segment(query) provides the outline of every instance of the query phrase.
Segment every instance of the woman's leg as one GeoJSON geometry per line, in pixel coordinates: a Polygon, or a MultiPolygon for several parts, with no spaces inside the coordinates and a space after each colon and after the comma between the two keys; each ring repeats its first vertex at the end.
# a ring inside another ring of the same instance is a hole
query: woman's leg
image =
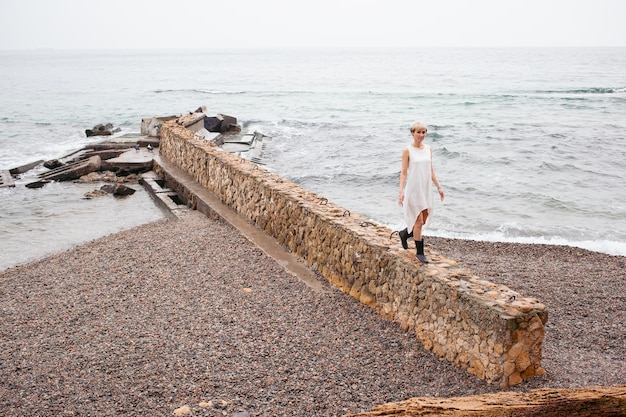
{"type": "Polygon", "coordinates": [[[414,239],[415,240],[421,240],[422,238],[422,227],[425,223],[428,215],[428,209],[426,209],[419,213],[412,230],[414,239]]]}
{"type": "Polygon", "coordinates": [[[416,256],[420,261],[424,263],[429,263],[428,259],[424,256],[424,244],[422,236],[422,227],[425,223],[428,215],[428,210],[426,209],[421,212],[418,217],[413,228],[414,238],[416,245],[416,256]]]}

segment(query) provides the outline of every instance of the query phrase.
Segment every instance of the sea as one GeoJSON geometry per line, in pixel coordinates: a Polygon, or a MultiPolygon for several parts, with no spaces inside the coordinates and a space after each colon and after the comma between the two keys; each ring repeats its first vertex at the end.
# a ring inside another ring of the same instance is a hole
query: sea
{"type": "MultiPolygon", "coordinates": [[[[122,130],[118,135],[139,132],[143,117],[185,114],[204,105],[209,113],[235,116],[244,130],[268,134],[261,160],[264,167],[349,210],[395,230],[405,227],[397,201],[402,149],[412,141],[408,128],[417,119],[429,125],[425,142],[432,147],[434,168],[445,193],[445,201],[436,200],[431,227],[423,231],[425,235],[471,240],[576,246],[613,255],[626,256],[626,48],[489,48],[329,49],[67,50],[0,51],[0,170],[6,170],[39,160],[56,159],[104,138],[86,136],[84,131],[100,123],[111,123],[122,130]]],[[[84,199],[84,193],[99,187],[93,184],[51,183],[40,189],[25,188],[44,168],[39,167],[15,179],[16,188],[0,188],[0,270],[47,256],[96,238],[165,217],[140,186],[132,197],[84,199]]]]}

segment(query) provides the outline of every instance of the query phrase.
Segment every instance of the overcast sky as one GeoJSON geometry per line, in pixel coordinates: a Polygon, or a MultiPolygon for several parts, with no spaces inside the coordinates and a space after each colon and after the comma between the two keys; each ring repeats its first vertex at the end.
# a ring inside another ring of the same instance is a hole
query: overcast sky
{"type": "Polygon", "coordinates": [[[626,46],[626,0],[321,0],[309,1],[287,0],[180,0],[0,0],[0,50],[14,50],[47,48],[66,49],[222,48],[293,47],[343,47],[556,46],[626,46]]]}

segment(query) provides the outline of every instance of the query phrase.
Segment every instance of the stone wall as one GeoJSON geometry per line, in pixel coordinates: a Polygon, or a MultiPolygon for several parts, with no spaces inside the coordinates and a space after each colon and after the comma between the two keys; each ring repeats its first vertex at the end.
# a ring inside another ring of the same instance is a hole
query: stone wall
{"type": "Polygon", "coordinates": [[[415,259],[413,252],[402,250],[397,237],[391,238],[391,230],[376,224],[356,213],[352,213],[320,196],[307,190],[240,157],[224,151],[186,129],[184,119],[164,124],[161,129],[160,154],[189,174],[200,184],[249,221],[275,238],[303,261],[345,292],[412,332],[425,347],[479,377],[506,388],[545,372],[540,364],[547,312],[545,306],[535,299],[523,297],[508,288],[481,279],[441,254],[426,250],[432,263],[424,265],[415,259]]]}

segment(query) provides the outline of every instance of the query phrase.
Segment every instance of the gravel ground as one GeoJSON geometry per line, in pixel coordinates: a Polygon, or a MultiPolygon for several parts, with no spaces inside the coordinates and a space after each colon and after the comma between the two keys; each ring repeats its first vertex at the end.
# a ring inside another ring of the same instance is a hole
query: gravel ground
{"type": "Polygon", "coordinates": [[[515,244],[469,241],[436,238],[430,238],[431,245],[482,278],[508,287],[524,295],[537,298],[548,307],[548,320],[544,342],[542,364],[547,372],[546,376],[529,380],[521,388],[571,388],[594,385],[609,386],[626,384],[626,269],[626,257],[609,255],[566,246],[515,244]]]}
{"type": "MultiPolygon", "coordinates": [[[[66,252],[0,272],[0,414],[6,416],[90,415],[95,416],[168,416],[188,405],[191,416],[333,416],[366,411],[382,403],[418,396],[460,396],[494,392],[498,390],[422,348],[411,335],[326,283],[324,292],[314,292],[227,225],[193,212],[183,220],[156,222],[84,244],[66,252]]],[[[526,382],[514,390],[543,387],[560,388],[593,385],[617,385],[626,383],[626,338],[622,324],[626,321],[625,258],[560,247],[500,244],[427,238],[427,244],[471,269],[475,273],[542,300],[551,309],[542,362],[549,374],[526,382]]]]}

